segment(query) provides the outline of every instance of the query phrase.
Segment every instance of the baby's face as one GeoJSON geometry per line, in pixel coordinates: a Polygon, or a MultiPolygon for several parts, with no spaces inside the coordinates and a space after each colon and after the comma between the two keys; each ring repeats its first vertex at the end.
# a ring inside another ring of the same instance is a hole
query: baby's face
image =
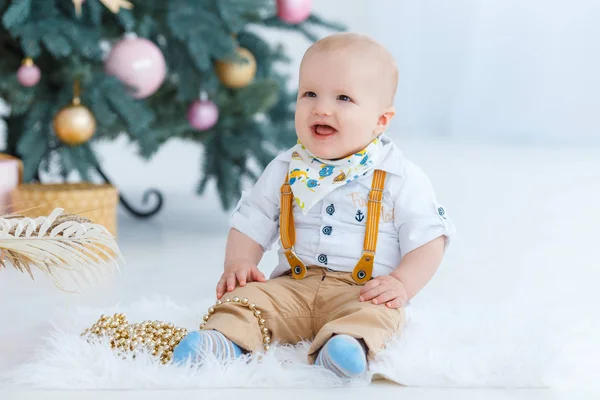
{"type": "Polygon", "coordinates": [[[377,73],[379,69],[372,60],[366,60],[354,51],[319,51],[305,57],[300,70],[299,90],[295,116],[295,129],[300,140],[315,157],[326,159],[340,159],[363,149],[384,130],[378,123],[386,108],[380,91],[382,77],[377,73]]]}

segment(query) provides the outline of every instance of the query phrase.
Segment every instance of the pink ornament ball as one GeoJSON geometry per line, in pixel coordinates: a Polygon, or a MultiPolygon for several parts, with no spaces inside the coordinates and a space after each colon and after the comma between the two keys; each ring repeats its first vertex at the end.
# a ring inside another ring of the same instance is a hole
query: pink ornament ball
{"type": "Polygon", "coordinates": [[[31,87],[36,85],[40,80],[41,76],[41,72],[38,66],[28,60],[23,64],[21,65],[17,72],[17,77],[18,81],[22,86],[27,87],[31,87]]]}
{"type": "Polygon", "coordinates": [[[218,121],[219,113],[217,105],[213,102],[209,100],[197,100],[192,103],[188,109],[187,117],[188,121],[192,127],[199,131],[207,130],[213,127],[218,121]]]}
{"type": "Polygon", "coordinates": [[[108,74],[115,76],[126,85],[134,88],[133,97],[139,99],[145,98],[155,93],[162,84],[166,74],[166,63],[163,55],[158,46],[151,41],[144,38],[132,37],[128,37],[116,43],[109,54],[105,64],[105,69],[108,74]]]}
{"type": "Polygon", "coordinates": [[[280,19],[285,22],[291,24],[297,24],[302,22],[310,16],[311,12],[312,4],[312,0],[277,0],[277,14],[280,19]]]}

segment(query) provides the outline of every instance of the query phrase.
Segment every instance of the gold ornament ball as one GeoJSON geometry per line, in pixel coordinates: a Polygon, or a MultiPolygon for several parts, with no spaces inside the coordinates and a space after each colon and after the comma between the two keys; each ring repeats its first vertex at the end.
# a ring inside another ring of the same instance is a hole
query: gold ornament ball
{"type": "Polygon", "coordinates": [[[217,61],[215,64],[215,71],[220,81],[226,86],[232,88],[241,88],[247,86],[254,78],[256,74],[256,60],[252,53],[248,50],[240,47],[237,51],[238,55],[248,61],[247,62],[227,61],[217,61]]]}
{"type": "Polygon", "coordinates": [[[74,146],[82,144],[88,141],[94,135],[96,128],[96,121],[92,112],[86,107],[80,104],[72,104],[61,109],[56,115],[54,119],[54,129],[58,138],[64,143],[74,146]]]}

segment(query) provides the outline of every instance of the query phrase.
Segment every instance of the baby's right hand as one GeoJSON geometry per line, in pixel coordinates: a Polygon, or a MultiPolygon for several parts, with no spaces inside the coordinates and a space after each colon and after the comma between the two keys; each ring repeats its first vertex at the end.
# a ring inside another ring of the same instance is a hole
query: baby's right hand
{"type": "Polygon", "coordinates": [[[216,289],[217,299],[221,299],[226,292],[230,292],[234,290],[238,282],[241,287],[245,286],[247,282],[266,282],[266,279],[263,273],[259,270],[257,266],[248,262],[238,262],[225,266],[225,269],[217,285],[216,289]]]}

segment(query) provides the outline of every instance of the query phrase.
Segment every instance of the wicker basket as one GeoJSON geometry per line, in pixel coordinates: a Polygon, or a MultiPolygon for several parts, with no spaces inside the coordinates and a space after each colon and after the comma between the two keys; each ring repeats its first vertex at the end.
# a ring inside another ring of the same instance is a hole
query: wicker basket
{"type": "Polygon", "coordinates": [[[78,214],[106,227],[113,235],[117,235],[117,217],[118,191],[114,186],[107,184],[77,183],[64,183],[60,184],[21,184],[12,193],[12,202],[16,213],[30,217],[46,216],[58,207],[63,208],[65,212],[78,214]]]}

